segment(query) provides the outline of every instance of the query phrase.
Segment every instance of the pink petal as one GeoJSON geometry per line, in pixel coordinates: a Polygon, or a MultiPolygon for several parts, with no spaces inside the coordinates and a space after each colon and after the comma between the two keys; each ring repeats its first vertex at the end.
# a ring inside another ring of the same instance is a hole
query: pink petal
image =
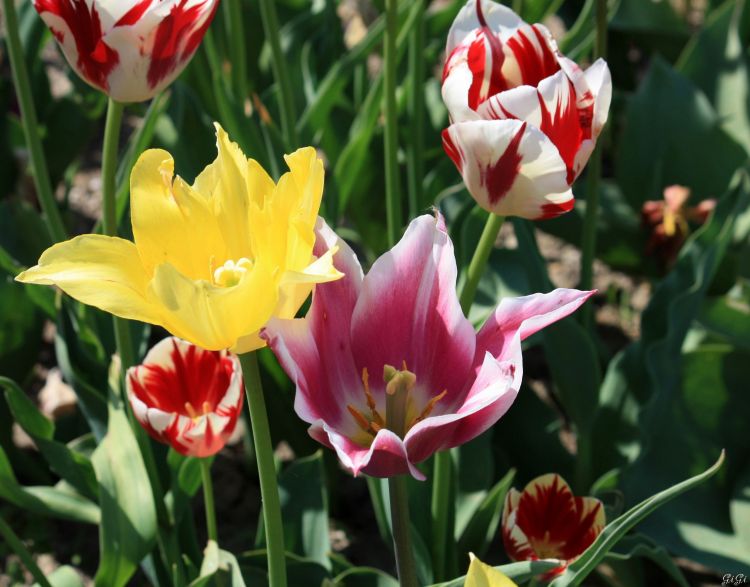
{"type": "Polygon", "coordinates": [[[471,388],[456,412],[440,416],[429,417],[415,425],[407,434],[404,441],[410,460],[415,463],[419,463],[438,451],[458,446],[478,436],[497,422],[509,409],[516,397],[520,386],[521,374],[520,354],[517,361],[501,363],[488,354],[471,388]]]}
{"type": "Polygon", "coordinates": [[[504,216],[516,216],[532,219],[547,218],[569,211],[573,205],[573,197],[567,182],[567,168],[556,147],[539,129],[518,120],[479,120],[454,123],[442,133],[445,151],[451,156],[462,175],[468,190],[480,206],[490,212],[504,216]]]}
{"type": "Polygon", "coordinates": [[[405,474],[411,474],[416,480],[424,480],[425,476],[409,461],[404,443],[397,435],[387,429],[380,430],[368,448],[354,442],[348,437],[340,434],[321,422],[312,425],[309,431],[312,437],[322,443],[333,448],[344,466],[356,476],[361,472],[374,477],[389,477],[405,474]]]}
{"type": "Polygon", "coordinates": [[[365,278],[352,320],[352,348],[357,366],[368,370],[374,395],[382,397],[384,387],[382,382],[383,366],[390,365],[400,368],[405,360],[408,369],[417,375],[417,392],[420,388],[424,397],[432,397],[447,389],[446,403],[464,390],[476,344],[474,330],[461,311],[456,292],[456,263],[452,244],[446,232],[442,218],[423,215],[412,221],[400,242],[376,261],[365,278]]]}
{"type": "Polygon", "coordinates": [[[494,312],[487,320],[478,333],[475,360],[475,365],[478,366],[487,352],[501,361],[508,359],[517,351],[514,347],[514,339],[518,336],[518,343],[545,327],[569,315],[584,303],[595,291],[584,291],[560,288],[545,294],[539,293],[517,298],[504,298],[494,312]]]}
{"type": "Polygon", "coordinates": [[[281,365],[296,385],[295,410],[302,419],[310,423],[320,419],[331,425],[340,425],[353,433],[357,430],[356,423],[345,409],[348,403],[360,404],[364,397],[360,372],[356,369],[351,350],[350,334],[352,314],[362,285],[362,271],[356,256],[348,245],[320,219],[316,228],[316,241],[314,253],[319,255],[334,246],[339,247],[333,259],[335,267],[346,275],[341,280],[316,285],[309,313],[302,319],[286,320],[272,319],[261,334],[275,353],[281,365]]]}

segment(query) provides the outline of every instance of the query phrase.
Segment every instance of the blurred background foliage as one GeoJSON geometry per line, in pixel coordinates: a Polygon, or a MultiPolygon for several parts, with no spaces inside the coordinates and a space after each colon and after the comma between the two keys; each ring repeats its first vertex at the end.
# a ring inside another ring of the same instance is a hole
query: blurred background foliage
{"type": "MultiPolygon", "coordinates": [[[[595,583],[618,585],[684,585],[715,573],[750,573],[750,187],[746,169],[750,146],[750,11],[742,0],[609,0],[608,60],[616,87],[608,125],[600,143],[603,159],[595,284],[598,288],[595,331],[589,333],[572,317],[528,342],[525,385],[513,408],[492,430],[455,452],[455,545],[448,566],[452,577],[465,572],[469,550],[493,564],[505,560],[497,528],[505,491],[545,472],[560,472],[582,492],[601,496],[613,516],[655,492],[706,469],[725,447],[728,462],[714,479],[657,512],[609,556],[595,583]],[[642,221],[642,207],[674,183],[690,188],[690,207],[709,197],[718,200],[714,214],[690,234],[675,260],[649,249],[650,230],[642,221]]],[[[151,582],[170,585],[153,553],[153,531],[142,511],[150,496],[128,495],[122,524],[102,547],[97,571],[95,530],[107,506],[95,481],[103,476],[122,492],[133,492],[134,479],[145,474],[136,448],[116,439],[123,413],[107,409],[109,358],[114,350],[110,319],[47,290],[14,283],[13,275],[33,263],[51,241],[38,213],[7,58],[0,52],[0,373],[6,393],[0,400],[0,510],[39,553],[52,552],[56,564],[71,564],[102,580],[130,576],[143,554],[152,553],[140,569],[151,582]],[[130,484],[118,478],[116,467],[127,467],[130,484]],[[118,538],[130,546],[118,552],[118,538]]],[[[282,45],[291,72],[300,145],[316,145],[327,163],[324,216],[368,263],[386,248],[381,105],[382,1],[278,0],[282,45]]],[[[212,121],[219,120],[244,151],[278,176],[283,167],[278,92],[256,2],[241,2],[247,89],[239,95],[227,21],[220,10],[205,43],[176,84],[149,104],[128,107],[119,173],[119,211],[127,214],[127,178],[135,157],[147,146],[162,147],[174,154],[178,173],[190,181],[215,155],[212,121]]],[[[350,479],[307,435],[304,424],[292,416],[293,388],[269,352],[261,354],[273,435],[285,447],[279,454],[291,584],[392,585],[383,485],[350,479]]],[[[440,74],[447,31],[463,1],[438,1],[401,3],[399,40],[399,145],[405,218],[438,206],[446,216],[461,267],[466,266],[481,231],[485,214],[475,208],[439,141],[448,118],[440,96],[440,74]],[[409,58],[409,38],[422,25],[426,36],[417,79],[409,58]],[[422,142],[422,173],[411,186],[411,145],[422,142]],[[415,125],[411,106],[414,93],[424,101],[424,121],[415,125]]],[[[99,215],[98,171],[105,98],[70,72],[29,1],[19,4],[21,31],[52,180],[70,233],[89,232],[99,215]]],[[[471,319],[481,321],[500,297],[575,285],[588,182],[585,172],[575,186],[575,211],[551,222],[508,221],[482,282],[471,319]]],[[[258,495],[251,456],[241,444],[216,459],[225,463],[216,480],[223,551],[214,554],[262,585],[264,556],[246,549],[263,547],[256,523],[258,495]]],[[[513,1],[526,21],[547,23],[566,55],[585,64],[593,45],[593,0],[513,1]]],[[[189,566],[200,567],[203,528],[196,529],[186,511],[201,482],[196,463],[158,447],[170,516],[180,528],[177,545],[189,566]]],[[[423,582],[431,582],[429,482],[411,482],[417,557],[423,582]]],[[[162,334],[141,326],[133,333],[146,345],[162,334]]],[[[8,558],[4,572],[22,581],[18,564],[8,558]]],[[[70,578],[68,566],[59,568],[60,583],[70,578]]],[[[0,561],[9,551],[0,543],[0,561]]]]}

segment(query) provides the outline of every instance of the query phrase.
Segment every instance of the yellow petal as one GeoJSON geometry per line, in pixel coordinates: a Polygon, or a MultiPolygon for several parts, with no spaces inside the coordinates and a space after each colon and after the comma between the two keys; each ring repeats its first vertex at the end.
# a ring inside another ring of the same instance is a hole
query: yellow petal
{"type": "Polygon", "coordinates": [[[294,318],[297,312],[310,294],[315,284],[333,281],[341,278],[344,274],[337,270],[333,263],[333,257],[338,247],[333,247],[301,271],[287,271],[281,281],[279,299],[274,315],[279,318],[288,319],[294,318]]]}
{"type": "Polygon", "coordinates": [[[220,227],[211,209],[209,200],[177,177],[173,184],[174,160],[165,150],[149,149],[140,156],[131,175],[131,216],[135,241],[146,272],[150,275],[158,265],[168,262],[184,275],[193,279],[210,279],[212,262],[219,265],[229,258],[222,234],[224,227],[220,227]]]}
{"type": "Polygon", "coordinates": [[[465,580],[464,587],[516,587],[518,585],[501,572],[482,562],[472,554],[470,554],[471,560],[470,566],[465,580]]]}
{"type": "Polygon", "coordinates": [[[206,281],[188,279],[169,264],[165,263],[156,268],[150,290],[151,294],[163,305],[167,329],[174,334],[206,349],[217,350],[235,347],[239,339],[256,334],[272,316],[278,297],[278,283],[274,282],[273,273],[263,264],[257,264],[245,274],[237,285],[230,287],[217,287],[206,281]]]}
{"type": "Polygon", "coordinates": [[[219,124],[215,124],[217,141],[217,158],[196,178],[193,188],[211,201],[212,209],[222,230],[228,251],[228,258],[255,257],[256,253],[251,253],[250,248],[251,231],[256,227],[250,225],[249,209],[251,202],[261,207],[274,188],[274,182],[266,172],[256,161],[246,158],[237,144],[231,141],[219,124]]]}
{"type": "Polygon", "coordinates": [[[54,245],[43,253],[37,265],[18,275],[16,279],[21,282],[48,285],[55,285],[80,302],[91,305],[121,317],[158,324],[163,323],[159,309],[148,302],[146,293],[148,278],[141,263],[137,249],[133,243],[123,239],[98,235],[83,235],[54,245]]]}

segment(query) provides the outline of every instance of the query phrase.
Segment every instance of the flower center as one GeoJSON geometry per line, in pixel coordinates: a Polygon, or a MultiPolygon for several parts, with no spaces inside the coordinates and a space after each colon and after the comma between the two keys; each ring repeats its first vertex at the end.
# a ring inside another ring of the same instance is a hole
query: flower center
{"type": "Polygon", "coordinates": [[[201,416],[205,415],[211,412],[212,410],[211,404],[208,401],[204,401],[201,406],[201,411],[196,410],[196,408],[189,402],[185,402],[184,406],[186,414],[194,421],[198,420],[201,416]]]}
{"type": "Polygon", "coordinates": [[[238,261],[228,260],[222,265],[214,269],[212,264],[212,276],[214,284],[221,287],[231,287],[237,285],[241,280],[244,274],[252,268],[252,261],[245,257],[241,257],[238,261]]]}
{"type": "Polygon", "coordinates": [[[535,539],[531,538],[530,541],[532,548],[538,557],[541,559],[549,558],[556,559],[562,558],[561,548],[563,543],[552,541],[549,531],[545,531],[544,536],[540,539],[535,539]]]}
{"type": "Polygon", "coordinates": [[[412,391],[416,384],[416,375],[408,370],[405,362],[403,362],[401,371],[389,365],[385,365],[383,377],[386,387],[386,404],[385,417],[378,410],[377,405],[369,387],[369,374],[365,367],[362,372],[362,380],[365,397],[368,409],[362,412],[350,404],[346,407],[359,426],[372,438],[383,428],[387,428],[402,438],[418,422],[428,417],[436,404],[446,395],[447,389],[430,399],[418,413],[415,408],[412,391]],[[368,416],[364,412],[369,412],[368,416]]]}

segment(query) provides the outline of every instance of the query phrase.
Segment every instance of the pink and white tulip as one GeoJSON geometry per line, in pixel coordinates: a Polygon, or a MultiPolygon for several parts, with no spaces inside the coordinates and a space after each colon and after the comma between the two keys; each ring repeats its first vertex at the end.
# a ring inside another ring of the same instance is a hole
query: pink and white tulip
{"type": "Polygon", "coordinates": [[[135,417],[153,438],[171,446],[181,454],[199,457],[211,456],[223,448],[235,428],[243,401],[241,369],[237,358],[227,351],[208,351],[175,337],[168,337],[156,344],[147,354],[142,364],[128,370],[126,380],[127,392],[135,417]]]}
{"type": "Polygon", "coordinates": [[[586,164],[607,117],[612,91],[611,77],[606,63],[599,59],[585,71],[560,53],[548,30],[541,24],[528,25],[510,9],[491,0],[469,0],[456,17],[448,36],[443,77],[442,93],[452,124],[443,131],[443,146],[463,177],[468,190],[482,208],[498,215],[537,219],[552,218],[572,209],[574,202],[571,186],[586,164]]]}
{"type": "Polygon", "coordinates": [[[219,0],[33,0],[36,9],[57,40],[71,66],[87,82],[119,102],[135,102],[148,100],[172,82],[187,64],[199,45],[214,15],[219,0]]]}
{"type": "Polygon", "coordinates": [[[297,387],[295,412],[310,425],[309,434],[321,443],[334,449],[345,467],[357,474],[385,477],[408,473],[419,479],[425,478],[416,465],[436,452],[465,443],[491,427],[509,409],[519,391],[522,375],[521,341],[577,309],[593,292],[559,289],[553,292],[503,300],[477,334],[460,308],[456,290],[457,271],[453,248],[442,218],[423,215],[412,221],[400,242],[376,261],[365,277],[353,251],[321,220],[317,227],[316,255],[337,245],[335,265],[345,276],[342,280],[317,286],[306,318],[293,320],[272,320],[262,334],[297,387]]]}

